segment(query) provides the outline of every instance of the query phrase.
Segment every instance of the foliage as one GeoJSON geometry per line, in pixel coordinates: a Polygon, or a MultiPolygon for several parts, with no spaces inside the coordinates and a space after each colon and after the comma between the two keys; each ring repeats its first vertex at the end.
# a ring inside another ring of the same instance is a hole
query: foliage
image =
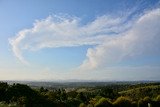
{"type": "Polygon", "coordinates": [[[17,107],[17,104],[15,103],[7,104],[3,102],[0,102],[0,107],[17,107]]]}
{"type": "Polygon", "coordinates": [[[86,107],[86,104],[82,103],[80,103],[79,107],[86,107]]]}
{"type": "Polygon", "coordinates": [[[83,102],[86,102],[87,100],[86,96],[81,92],[79,94],[78,92],[77,99],[78,99],[83,102]]]}
{"type": "Polygon", "coordinates": [[[98,107],[112,107],[112,103],[106,98],[102,98],[93,106],[98,107]]]}
{"type": "Polygon", "coordinates": [[[118,97],[120,98],[116,98],[118,99],[113,103],[115,107],[131,107],[132,103],[130,99],[126,97],[118,97]]]}
{"type": "Polygon", "coordinates": [[[156,100],[160,102],[160,95],[158,95],[156,99],[156,100]]]}
{"type": "Polygon", "coordinates": [[[107,86],[89,87],[81,87],[69,89],[65,88],[55,88],[47,87],[31,88],[30,86],[22,84],[14,84],[10,85],[5,82],[0,82],[0,107],[149,107],[147,106],[154,107],[160,107],[160,84],[158,83],[138,84],[137,85],[133,84],[117,84],[119,85],[112,84],[107,86]]]}
{"type": "Polygon", "coordinates": [[[160,95],[160,85],[154,85],[156,86],[150,85],[152,86],[147,86],[143,87],[135,88],[132,89],[119,92],[120,94],[120,95],[124,96],[128,96],[135,100],[137,100],[141,98],[145,98],[143,97],[148,96],[151,98],[155,98],[159,93],[160,95]]]}

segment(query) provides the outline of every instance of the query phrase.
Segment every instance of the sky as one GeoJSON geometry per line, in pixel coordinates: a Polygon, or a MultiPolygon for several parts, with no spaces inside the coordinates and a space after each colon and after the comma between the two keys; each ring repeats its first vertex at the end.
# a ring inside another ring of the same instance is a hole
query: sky
{"type": "Polygon", "coordinates": [[[0,80],[24,80],[49,81],[82,80],[105,81],[125,81],[148,80],[160,80],[160,5],[160,0],[66,0],[0,0],[0,75],[0,80]]]}

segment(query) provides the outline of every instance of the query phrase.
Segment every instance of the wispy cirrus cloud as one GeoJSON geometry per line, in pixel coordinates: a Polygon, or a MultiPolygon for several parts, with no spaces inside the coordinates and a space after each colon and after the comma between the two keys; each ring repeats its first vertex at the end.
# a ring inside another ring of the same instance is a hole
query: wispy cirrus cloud
{"type": "Polygon", "coordinates": [[[160,8],[155,9],[146,12],[140,16],[133,19],[129,20],[127,15],[123,17],[114,17],[105,15],[96,18],[95,20],[84,25],[81,25],[80,18],[74,17],[54,16],[50,16],[45,19],[41,20],[37,20],[34,24],[32,28],[28,29],[20,30],[14,38],[10,38],[9,41],[12,47],[12,50],[17,58],[24,63],[28,63],[23,56],[23,51],[34,51],[46,48],[70,47],[76,46],[89,45],[94,45],[94,48],[89,48],[86,55],[86,59],[83,62],[78,68],[80,70],[86,71],[95,69],[106,66],[110,64],[118,62],[123,61],[123,59],[140,56],[143,56],[147,54],[154,54],[160,52],[159,42],[160,44],[160,20],[159,22],[160,16],[160,8]]]}

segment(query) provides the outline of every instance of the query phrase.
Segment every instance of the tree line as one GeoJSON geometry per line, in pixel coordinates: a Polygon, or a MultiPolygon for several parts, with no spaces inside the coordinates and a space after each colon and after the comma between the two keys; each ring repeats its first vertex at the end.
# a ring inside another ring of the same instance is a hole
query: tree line
{"type": "Polygon", "coordinates": [[[67,91],[63,88],[59,89],[48,89],[43,87],[37,88],[31,88],[30,86],[22,84],[15,84],[9,85],[8,83],[4,82],[0,82],[0,106],[3,105],[10,107],[62,107],[160,107],[160,88],[159,84],[155,84],[143,85],[145,84],[139,85],[127,85],[118,85],[87,88],[89,87],[78,88],[73,90],[67,91]],[[84,89],[86,90],[81,90],[84,89]]]}

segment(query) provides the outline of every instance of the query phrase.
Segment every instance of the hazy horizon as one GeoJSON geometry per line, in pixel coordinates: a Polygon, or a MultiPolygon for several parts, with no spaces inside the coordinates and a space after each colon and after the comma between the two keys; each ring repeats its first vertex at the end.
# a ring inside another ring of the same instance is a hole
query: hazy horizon
{"type": "Polygon", "coordinates": [[[22,80],[37,81],[65,81],[69,80],[86,81],[139,81],[143,80],[156,81],[160,81],[160,6],[160,0],[100,0],[67,0],[69,1],[61,0],[16,0],[12,1],[0,0],[0,21],[1,25],[0,38],[0,80],[17,80],[24,81],[22,80]]]}

